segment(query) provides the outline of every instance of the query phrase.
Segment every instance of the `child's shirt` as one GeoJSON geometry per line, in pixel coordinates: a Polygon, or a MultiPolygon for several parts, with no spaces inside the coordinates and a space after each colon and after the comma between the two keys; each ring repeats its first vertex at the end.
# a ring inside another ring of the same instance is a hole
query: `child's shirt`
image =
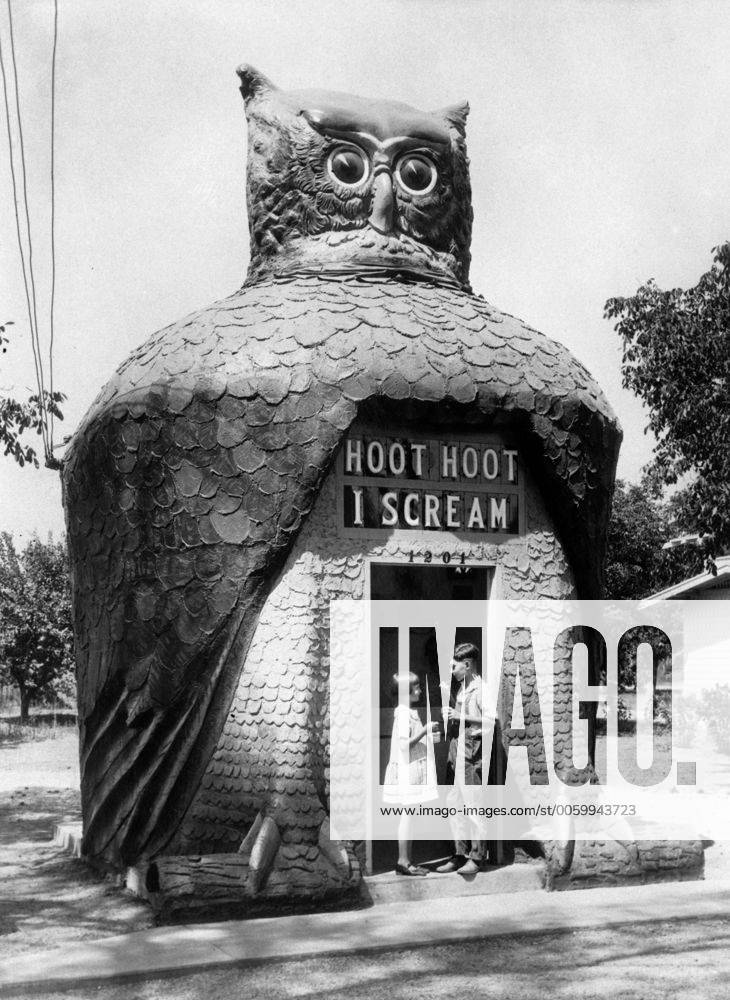
{"type": "MultiPolygon", "coordinates": [[[[454,719],[459,725],[463,714],[468,717],[482,719],[482,679],[480,675],[476,675],[467,686],[461,685],[455,697],[454,719]]],[[[476,724],[466,722],[467,726],[476,724]]]]}
{"type": "Polygon", "coordinates": [[[409,747],[408,743],[410,739],[422,725],[417,709],[402,705],[398,705],[394,711],[394,717],[390,759],[397,761],[401,759],[412,761],[427,757],[426,734],[421,739],[409,747]]]}
{"type": "Polygon", "coordinates": [[[430,801],[438,797],[438,790],[436,786],[436,773],[433,749],[429,744],[426,733],[416,742],[409,746],[409,740],[423,725],[417,710],[404,705],[395,707],[391,740],[390,759],[385,773],[383,795],[384,801],[414,802],[430,801]]]}

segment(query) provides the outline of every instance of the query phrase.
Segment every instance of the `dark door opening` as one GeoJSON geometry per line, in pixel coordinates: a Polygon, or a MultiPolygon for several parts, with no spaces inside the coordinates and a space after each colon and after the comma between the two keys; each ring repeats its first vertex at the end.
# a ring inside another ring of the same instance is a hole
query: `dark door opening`
{"type": "MultiPolygon", "coordinates": [[[[372,563],[370,567],[370,597],[374,600],[464,600],[487,601],[494,572],[490,567],[437,566],[372,563]]],[[[415,706],[425,722],[427,689],[433,718],[439,718],[442,696],[440,687],[435,632],[433,628],[411,628],[409,643],[410,669],[420,676],[422,693],[421,702],[415,706]]],[[[382,783],[390,754],[390,745],[395,697],[392,686],[392,678],[398,667],[397,629],[382,629],[380,639],[379,661],[380,749],[380,779],[382,783]]],[[[412,861],[417,864],[426,864],[449,857],[454,849],[451,841],[414,841],[412,847],[412,861]]],[[[372,874],[392,871],[397,859],[398,847],[396,841],[372,841],[372,874]]],[[[482,648],[482,630],[479,626],[472,628],[457,628],[455,643],[471,642],[482,648]]],[[[447,743],[443,741],[435,746],[437,781],[444,783],[448,748],[447,743]]],[[[452,702],[456,692],[452,684],[452,702]]]]}

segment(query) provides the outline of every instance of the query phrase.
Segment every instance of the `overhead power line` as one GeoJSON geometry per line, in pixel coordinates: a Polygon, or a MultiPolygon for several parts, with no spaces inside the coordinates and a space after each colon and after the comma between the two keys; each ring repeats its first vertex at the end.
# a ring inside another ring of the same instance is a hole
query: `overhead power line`
{"type": "Polygon", "coordinates": [[[38,394],[38,402],[42,440],[47,465],[53,463],[53,409],[55,404],[53,385],[53,353],[55,294],[55,85],[58,20],[57,0],[53,0],[53,40],[51,66],[51,83],[50,182],[51,188],[50,211],[50,257],[51,272],[49,326],[49,388],[46,392],[42,346],[38,319],[39,313],[34,264],[32,229],[28,195],[27,170],[11,0],[6,0],[8,32],[7,42],[0,31],[0,68],[3,84],[4,102],[17,237],[20,255],[38,394]],[[11,82],[14,92],[12,100],[9,86],[11,82]]]}
{"type": "MultiPolygon", "coordinates": [[[[58,33],[58,5],[57,0],[53,0],[53,36],[51,74],[51,120],[50,143],[50,183],[51,205],[51,283],[49,316],[50,328],[49,351],[49,391],[52,400],[54,392],[53,371],[54,325],[55,297],[56,266],[55,255],[55,102],[56,60],[58,33]]],[[[51,453],[53,450],[54,413],[51,407],[50,414],[50,429],[49,433],[51,453]]]]}

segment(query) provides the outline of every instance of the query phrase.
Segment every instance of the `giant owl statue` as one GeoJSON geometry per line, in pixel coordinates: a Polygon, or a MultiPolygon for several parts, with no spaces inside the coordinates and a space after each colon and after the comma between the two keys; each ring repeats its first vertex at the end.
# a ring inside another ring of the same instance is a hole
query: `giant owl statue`
{"type": "Polygon", "coordinates": [[[282,92],[250,66],[239,71],[248,122],[248,200],[252,260],[241,291],[155,334],[128,358],[98,397],[78,430],[64,461],[63,478],[73,585],[81,747],[84,856],[109,866],[151,865],[150,889],[234,899],[321,896],[357,887],[361,874],[352,845],[333,842],[328,827],[328,607],[334,597],[364,597],[367,559],[404,556],[399,532],[354,540],[336,532],[336,457],[353,427],[430,428],[439,433],[508,433],[518,438],[534,488],[519,538],[449,540],[468,556],[500,564],[505,595],[600,597],[605,533],[620,434],[614,415],[589,373],[565,349],[473,294],[469,282],[472,213],[465,138],[466,104],[426,113],[401,104],[317,91],[282,92]]]}

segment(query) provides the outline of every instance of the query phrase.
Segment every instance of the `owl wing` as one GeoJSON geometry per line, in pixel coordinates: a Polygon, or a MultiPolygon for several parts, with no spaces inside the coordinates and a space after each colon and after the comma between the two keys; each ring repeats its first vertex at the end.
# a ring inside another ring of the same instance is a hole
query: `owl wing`
{"type": "MultiPolygon", "coordinates": [[[[343,430],[353,418],[353,408],[338,391],[324,385],[309,386],[314,391],[287,403],[291,382],[265,373],[170,372],[167,364],[161,382],[136,386],[124,371],[104,393],[79,432],[63,469],[74,599],[86,854],[131,859],[159,853],[177,828],[213,752],[231,702],[260,609],[302,521],[310,508],[343,430]]],[[[135,373],[152,352],[149,348],[128,367],[135,373]]]]}

